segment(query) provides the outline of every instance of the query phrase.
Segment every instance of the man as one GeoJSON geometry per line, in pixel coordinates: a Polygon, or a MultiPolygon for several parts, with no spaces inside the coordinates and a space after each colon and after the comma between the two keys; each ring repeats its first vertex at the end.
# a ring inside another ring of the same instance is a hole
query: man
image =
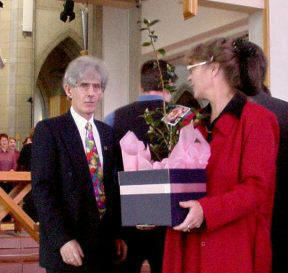
{"type": "Polygon", "coordinates": [[[72,61],[66,70],[63,82],[63,87],[72,105],[69,112],[61,116],[39,122],[35,130],[32,147],[32,192],[40,223],[40,265],[46,268],[48,273],[82,272],[107,273],[113,272],[113,260],[117,255],[120,260],[125,257],[125,243],[117,238],[120,225],[119,198],[119,191],[115,176],[115,144],[110,127],[93,118],[97,103],[101,100],[107,81],[107,75],[104,65],[96,57],[82,56],[72,61]]]}
{"type": "MultiPolygon", "coordinates": [[[[143,95],[139,97],[137,101],[121,108],[110,114],[105,118],[105,122],[115,129],[116,138],[118,142],[129,130],[134,132],[137,137],[146,144],[150,142],[147,136],[148,127],[142,115],[147,108],[152,111],[163,106],[163,100],[169,101],[171,96],[168,90],[162,89],[159,71],[156,60],[150,60],[143,65],[141,71],[141,83],[143,95]]],[[[127,258],[121,266],[119,272],[126,273],[139,273],[144,260],[148,260],[152,273],[161,273],[165,231],[164,227],[158,227],[154,229],[136,228],[123,228],[123,236],[127,242],[128,250],[127,258]]],[[[161,59],[160,64],[164,82],[170,82],[171,84],[175,81],[177,77],[174,73],[170,73],[169,64],[161,59]]]]}
{"type": "Polygon", "coordinates": [[[287,196],[288,192],[287,176],[288,154],[288,102],[272,97],[269,90],[264,83],[267,67],[267,62],[264,53],[260,47],[251,42],[245,41],[246,52],[250,52],[250,55],[243,64],[243,74],[246,88],[257,88],[258,94],[250,98],[272,112],[276,115],[279,124],[280,132],[280,139],[277,163],[277,172],[276,189],[274,203],[271,234],[272,246],[272,272],[277,273],[288,272],[287,246],[288,242],[287,232],[288,224],[288,219],[287,215],[288,207],[288,200],[287,196]],[[258,77],[262,79],[263,82],[255,81],[258,77]],[[256,75],[260,75],[260,77],[254,76],[256,75]]]}

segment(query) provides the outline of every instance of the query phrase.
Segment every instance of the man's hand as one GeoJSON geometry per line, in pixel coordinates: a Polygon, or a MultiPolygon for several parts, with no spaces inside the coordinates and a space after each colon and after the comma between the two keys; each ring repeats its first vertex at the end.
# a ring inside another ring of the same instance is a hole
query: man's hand
{"type": "Polygon", "coordinates": [[[184,221],[179,225],[174,227],[175,230],[186,232],[190,232],[191,230],[195,228],[199,228],[203,222],[204,218],[203,211],[202,207],[198,201],[194,201],[190,200],[192,201],[179,202],[179,205],[184,208],[189,208],[189,212],[184,221]]]}
{"type": "Polygon", "coordinates": [[[82,259],[84,256],[83,252],[80,245],[79,244],[76,240],[72,240],[64,244],[60,249],[60,253],[64,262],[67,264],[69,264],[75,266],[81,266],[82,264],[82,259]]]}
{"type": "Polygon", "coordinates": [[[122,240],[120,239],[116,239],[116,250],[117,258],[117,262],[121,262],[125,260],[127,255],[127,247],[126,243],[122,240]]]}

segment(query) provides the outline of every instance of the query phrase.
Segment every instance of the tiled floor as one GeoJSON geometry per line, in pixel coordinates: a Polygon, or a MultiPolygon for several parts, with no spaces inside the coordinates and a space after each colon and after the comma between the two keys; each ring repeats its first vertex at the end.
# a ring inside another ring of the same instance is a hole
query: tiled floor
{"type": "MultiPolygon", "coordinates": [[[[5,232],[0,234],[0,273],[45,273],[44,269],[40,268],[38,265],[38,244],[25,233],[20,233],[15,234],[14,232],[5,232]],[[29,261],[25,263],[21,261],[22,258],[27,260],[28,257],[29,261]],[[7,258],[11,259],[8,262],[7,258]]],[[[141,273],[150,273],[150,268],[148,262],[144,261],[141,269],[141,273]]]]}

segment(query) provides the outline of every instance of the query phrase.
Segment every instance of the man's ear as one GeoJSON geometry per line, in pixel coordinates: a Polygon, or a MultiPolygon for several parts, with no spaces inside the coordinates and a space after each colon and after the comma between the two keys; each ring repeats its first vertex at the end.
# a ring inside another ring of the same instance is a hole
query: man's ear
{"type": "Polygon", "coordinates": [[[63,87],[66,94],[69,99],[72,99],[72,89],[71,91],[72,87],[70,85],[66,84],[65,83],[64,87],[63,87]]]}

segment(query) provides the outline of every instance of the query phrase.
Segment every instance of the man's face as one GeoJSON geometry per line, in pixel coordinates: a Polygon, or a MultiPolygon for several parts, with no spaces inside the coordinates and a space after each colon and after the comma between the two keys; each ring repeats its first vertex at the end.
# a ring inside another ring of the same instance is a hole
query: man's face
{"type": "Polygon", "coordinates": [[[13,150],[13,152],[16,148],[16,141],[14,139],[10,139],[9,142],[9,149],[13,150]]]}
{"type": "Polygon", "coordinates": [[[94,70],[90,68],[85,71],[81,79],[77,82],[76,86],[72,87],[67,85],[64,88],[67,95],[72,101],[72,105],[74,109],[77,113],[83,117],[88,120],[92,117],[97,107],[97,103],[101,100],[103,96],[103,92],[101,84],[101,79],[99,74],[94,70]]]}
{"type": "Polygon", "coordinates": [[[1,137],[0,142],[0,146],[3,150],[7,150],[8,148],[8,139],[5,137],[1,137]]]}

